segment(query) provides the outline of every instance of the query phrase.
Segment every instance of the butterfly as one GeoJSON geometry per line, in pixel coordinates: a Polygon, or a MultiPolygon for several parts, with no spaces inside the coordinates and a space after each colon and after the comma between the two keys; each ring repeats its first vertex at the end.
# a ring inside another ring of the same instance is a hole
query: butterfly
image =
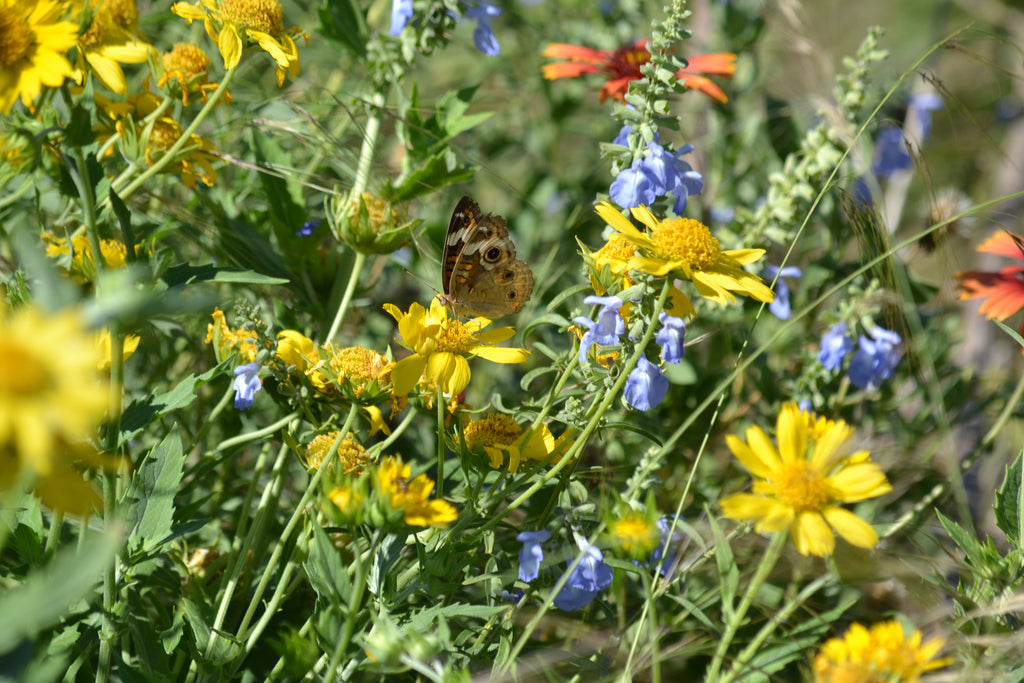
{"type": "Polygon", "coordinates": [[[450,221],[445,240],[442,265],[442,282],[445,294],[439,300],[457,315],[464,317],[480,316],[492,319],[519,312],[532,295],[534,280],[530,267],[518,258],[503,217],[492,214],[483,215],[478,204],[468,196],[463,196],[456,206],[450,221]]]}

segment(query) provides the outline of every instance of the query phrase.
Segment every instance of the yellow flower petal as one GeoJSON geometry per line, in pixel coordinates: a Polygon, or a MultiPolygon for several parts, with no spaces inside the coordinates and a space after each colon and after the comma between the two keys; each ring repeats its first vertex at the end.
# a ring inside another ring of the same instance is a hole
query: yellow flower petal
{"type": "Polygon", "coordinates": [[[396,396],[405,396],[414,388],[419,381],[427,364],[427,357],[415,354],[398,361],[392,369],[391,374],[392,386],[396,396]]]}
{"type": "Polygon", "coordinates": [[[470,381],[470,371],[468,363],[464,357],[456,354],[444,352],[430,354],[426,367],[427,378],[440,384],[445,394],[454,397],[463,391],[470,381]]]}
{"type": "Polygon", "coordinates": [[[892,487],[883,473],[876,464],[868,462],[846,466],[829,480],[831,487],[837,491],[836,499],[846,502],[853,502],[881,496],[891,491],[892,487]]]}
{"type": "Polygon", "coordinates": [[[793,541],[797,551],[804,555],[813,555],[822,557],[833,553],[835,545],[835,537],[821,513],[815,511],[811,512],[804,511],[798,514],[792,526],[793,541]]]}
{"type": "Polygon", "coordinates": [[[243,45],[241,40],[236,30],[233,26],[225,26],[220,32],[217,38],[218,48],[224,60],[226,69],[231,69],[237,66],[240,61],[243,45]]]}
{"type": "Polygon", "coordinates": [[[777,462],[766,462],[762,456],[764,451],[752,449],[740,439],[734,435],[726,435],[726,441],[727,447],[745,468],[756,477],[766,479],[771,476],[777,466],[777,462]]]}
{"type": "Polygon", "coordinates": [[[494,362],[506,364],[512,364],[524,362],[530,356],[529,351],[519,348],[482,346],[475,349],[472,353],[472,355],[494,362]]]}
{"type": "Polygon", "coordinates": [[[823,511],[824,518],[833,529],[845,540],[852,545],[863,548],[873,548],[879,543],[879,538],[872,526],[855,514],[845,509],[837,507],[830,507],[823,511]]]}
{"type": "Polygon", "coordinates": [[[638,246],[649,248],[654,248],[654,243],[649,238],[638,230],[629,219],[624,216],[613,206],[610,203],[601,201],[596,208],[596,211],[603,220],[625,238],[638,246]]]}

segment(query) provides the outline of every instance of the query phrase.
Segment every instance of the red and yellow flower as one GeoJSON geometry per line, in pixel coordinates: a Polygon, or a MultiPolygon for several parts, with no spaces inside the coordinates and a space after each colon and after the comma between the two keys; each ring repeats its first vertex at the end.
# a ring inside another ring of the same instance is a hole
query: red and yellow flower
{"type": "MultiPolygon", "coordinates": [[[[989,271],[968,271],[956,273],[960,291],[959,300],[978,298],[986,299],[979,308],[979,313],[987,316],[987,318],[1002,321],[1024,308],[1024,265],[1008,265],[997,272],[989,271]]],[[[1012,258],[1024,264],[1024,238],[1005,231],[997,231],[978,247],[976,251],[1012,258]]],[[[1024,323],[1018,331],[1024,336],[1024,323]]]]}
{"type": "MultiPolygon", "coordinates": [[[[640,68],[652,58],[647,48],[647,39],[640,39],[634,43],[623,46],[616,50],[603,50],[562,43],[550,43],[542,56],[551,58],[569,60],[545,65],[541,70],[545,79],[572,78],[591,73],[605,73],[610,77],[599,93],[601,101],[611,98],[622,101],[631,81],[644,78],[640,68]]],[[[728,102],[728,98],[719,86],[706,76],[730,78],[735,72],[736,55],[732,53],[715,53],[687,58],[688,65],[676,72],[676,79],[685,79],[686,88],[697,90],[722,103],[728,102]]]]}

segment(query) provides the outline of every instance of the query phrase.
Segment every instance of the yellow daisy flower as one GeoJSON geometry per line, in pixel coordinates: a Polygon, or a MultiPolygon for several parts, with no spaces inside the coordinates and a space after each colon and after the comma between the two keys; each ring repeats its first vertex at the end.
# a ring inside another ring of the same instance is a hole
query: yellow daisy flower
{"type": "Polygon", "coordinates": [[[50,0],[0,0],[0,113],[8,114],[19,97],[24,105],[30,109],[44,86],[56,88],[74,73],[65,53],[76,44],[79,28],[75,23],[62,20],[66,5],[50,0]]]}
{"type": "Polygon", "coordinates": [[[510,416],[493,412],[475,420],[469,420],[462,430],[467,445],[470,450],[481,450],[487,455],[491,468],[501,469],[504,465],[507,454],[509,472],[516,473],[522,461],[534,461],[546,463],[556,462],[565,451],[575,434],[575,430],[568,430],[557,440],[546,425],[540,425],[524,444],[525,430],[510,416]]]}
{"type": "MultiPolygon", "coordinates": [[[[677,218],[660,221],[644,206],[631,209],[632,215],[651,230],[649,235],[640,231],[609,202],[601,202],[596,209],[599,216],[625,239],[637,247],[640,254],[630,258],[628,270],[639,270],[657,277],[673,276],[690,279],[700,295],[719,304],[735,303],[735,293],[763,302],[772,302],[773,293],[759,277],[742,270],[741,266],[756,262],[765,254],[764,249],[746,249],[724,250],[705,225],[693,219],[677,218]]],[[[678,305],[687,309],[687,318],[696,315],[688,299],[678,305]]]]}
{"type": "Polygon", "coordinates": [[[89,3],[76,3],[79,13],[87,9],[92,22],[78,38],[79,64],[76,70],[76,79],[80,84],[84,79],[86,68],[94,73],[105,86],[120,95],[127,95],[127,85],[121,63],[137,64],[146,62],[149,54],[154,48],[139,37],[137,25],[139,14],[135,0],[97,0],[89,3]]]}
{"type": "Polygon", "coordinates": [[[32,307],[26,306],[14,311],[0,309],[0,489],[8,488],[27,472],[31,473],[34,487],[47,505],[76,513],[86,513],[97,501],[95,494],[73,466],[77,461],[101,467],[105,462],[88,443],[108,411],[109,386],[97,370],[101,358],[92,334],[86,330],[79,315],[69,311],[47,316],[32,307]]]}
{"type": "MultiPolygon", "coordinates": [[[[60,259],[70,253],[71,257],[67,272],[79,283],[95,281],[96,267],[88,235],[82,230],[69,241],[66,237],[59,237],[51,233],[45,232],[40,235],[46,245],[46,255],[51,258],[60,259]]],[[[107,269],[124,268],[127,263],[127,248],[124,243],[113,239],[100,239],[100,250],[107,269]]],[[[140,251],[137,246],[136,253],[140,251]]]]}
{"type": "Polygon", "coordinates": [[[490,323],[489,319],[480,317],[464,322],[449,316],[446,308],[435,297],[428,312],[419,303],[413,303],[406,314],[392,304],[385,304],[384,309],[395,318],[404,344],[412,350],[413,354],[397,362],[392,369],[391,376],[394,393],[399,396],[407,395],[423,377],[429,386],[440,386],[445,395],[456,396],[464,390],[471,378],[467,357],[477,356],[497,363],[521,363],[530,353],[524,349],[493,346],[512,337],[515,333],[513,327],[504,327],[482,332],[490,323]]]}
{"type": "Polygon", "coordinates": [[[815,683],[874,683],[880,681],[899,681],[903,683],[916,683],[924,672],[941,668],[951,663],[951,658],[934,659],[945,643],[941,638],[934,638],[923,644],[921,631],[914,631],[908,639],[902,625],[896,621],[888,621],[873,625],[869,629],[858,623],[854,623],[842,638],[832,638],[824,644],[815,658],[813,667],[815,683]]]}
{"type": "Polygon", "coordinates": [[[835,544],[833,530],[850,543],[861,548],[873,548],[878,542],[878,535],[869,524],[851,512],[836,505],[877,497],[890,491],[891,487],[884,474],[870,459],[868,450],[849,454],[846,444],[854,430],[842,421],[823,420],[799,409],[795,403],[784,404],[777,420],[776,434],[778,449],[760,427],[750,427],[746,433],[746,442],[733,435],[727,436],[727,445],[740,462],[755,478],[752,493],[735,494],[720,501],[724,516],[741,521],[757,521],[755,528],[758,532],[777,532],[787,530],[791,533],[795,547],[803,555],[825,556],[833,552],[835,544]]]}
{"type": "Polygon", "coordinates": [[[630,510],[610,521],[608,525],[608,534],[612,543],[630,557],[636,560],[644,560],[650,557],[651,553],[658,547],[661,535],[656,517],[634,510],[630,510]]]}
{"type": "Polygon", "coordinates": [[[308,45],[309,35],[296,26],[284,28],[282,5],[276,0],[223,0],[219,3],[214,0],[200,0],[193,5],[183,2],[176,2],[172,7],[172,12],[184,18],[190,23],[194,20],[203,20],[208,36],[217,44],[228,69],[234,68],[239,63],[242,50],[248,47],[257,46],[267,52],[275,61],[279,85],[283,84],[286,73],[295,78],[299,73],[299,61],[298,50],[291,36],[302,36],[308,45]]]}
{"type": "MultiPolygon", "coordinates": [[[[199,47],[190,43],[176,43],[172,49],[161,56],[162,75],[157,83],[158,88],[166,88],[174,96],[180,96],[184,105],[188,106],[190,93],[198,93],[203,103],[208,100],[208,93],[214,91],[219,87],[217,83],[209,81],[210,57],[199,47]]],[[[231,95],[225,90],[220,101],[224,104],[230,104],[231,95]]]]}
{"type": "Polygon", "coordinates": [[[411,468],[398,457],[386,457],[378,465],[372,479],[374,489],[386,507],[402,513],[405,524],[416,527],[426,527],[431,526],[446,527],[457,519],[457,512],[453,506],[444,500],[428,500],[435,483],[423,473],[410,480],[411,468]]]}

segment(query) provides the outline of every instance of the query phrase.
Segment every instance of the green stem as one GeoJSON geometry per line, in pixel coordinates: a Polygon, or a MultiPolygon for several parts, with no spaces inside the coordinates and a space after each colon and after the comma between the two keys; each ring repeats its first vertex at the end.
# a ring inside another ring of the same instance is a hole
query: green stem
{"type": "Polygon", "coordinates": [[[788,532],[783,531],[775,533],[762,559],[754,576],[749,583],[738,608],[727,616],[728,622],[724,633],[719,641],[707,674],[704,679],[706,683],[724,683],[724,681],[731,680],[732,676],[728,675],[723,679],[719,679],[719,673],[730,645],[738,630],[745,621],[747,613],[756,595],[781,556],[781,552],[788,537],[788,532]]]}
{"type": "Polygon", "coordinates": [[[327,342],[332,342],[344,318],[352,298],[362,270],[367,260],[367,255],[361,252],[356,251],[354,260],[348,283],[329,331],[326,338],[327,342]]]}
{"type": "Polygon", "coordinates": [[[413,410],[409,410],[400,424],[392,430],[392,433],[384,440],[372,446],[369,450],[376,454],[382,453],[411,425],[418,413],[413,410]]]}
{"type": "Polygon", "coordinates": [[[385,102],[385,94],[382,90],[373,94],[370,99],[371,106],[367,107],[368,117],[365,127],[365,132],[355,179],[352,191],[352,196],[357,197],[367,188],[370,171],[381,126],[379,111],[385,102]]]}
{"type": "Polygon", "coordinates": [[[151,165],[133,181],[123,188],[114,187],[115,191],[121,199],[124,199],[146,183],[149,179],[175,160],[178,153],[191,138],[201,123],[210,113],[219,102],[223,93],[232,79],[237,67],[230,68],[226,71],[217,89],[212,93],[204,106],[171,147],[156,162],[151,165]]]}
{"type": "Polygon", "coordinates": [[[366,586],[367,562],[371,561],[382,536],[380,529],[375,531],[370,544],[370,552],[366,555],[359,553],[355,553],[355,574],[352,580],[353,592],[347,606],[346,615],[341,635],[328,663],[327,675],[323,680],[334,681],[340,658],[346,652],[353,633],[357,616],[362,610],[362,603],[366,586]]]}
{"type": "Polygon", "coordinates": [[[276,422],[259,430],[233,437],[222,442],[215,448],[210,453],[215,454],[248,442],[257,440],[275,433],[299,417],[297,413],[290,413],[276,422]]]}
{"type": "Polygon", "coordinates": [[[830,573],[819,577],[803,588],[795,599],[791,600],[781,609],[773,614],[768,621],[734,661],[729,671],[722,679],[722,683],[728,683],[735,679],[740,673],[742,668],[753,658],[770,635],[783,623],[788,619],[797,608],[801,606],[817,591],[835,580],[835,575],[830,573]]]}
{"type": "Polygon", "coordinates": [[[437,433],[437,467],[436,498],[443,498],[444,467],[444,463],[446,451],[444,416],[445,404],[440,381],[437,386],[436,397],[437,433]]]}
{"type": "MultiPolygon", "coordinates": [[[[280,536],[280,541],[277,543],[251,599],[250,604],[236,632],[239,639],[245,638],[247,630],[265,590],[279,563],[285,547],[306,511],[306,507],[319,487],[320,482],[328,468],[320,467],[311,479],[301,499],[295,507],[292,515],[280,536]]],[[[325,457],[324,462],[329,462],[336,454],[344,438],[348,434],[357,412],[357,407],[354,403],[350,408],[347,418],[338,435],[325,457]]]]}

